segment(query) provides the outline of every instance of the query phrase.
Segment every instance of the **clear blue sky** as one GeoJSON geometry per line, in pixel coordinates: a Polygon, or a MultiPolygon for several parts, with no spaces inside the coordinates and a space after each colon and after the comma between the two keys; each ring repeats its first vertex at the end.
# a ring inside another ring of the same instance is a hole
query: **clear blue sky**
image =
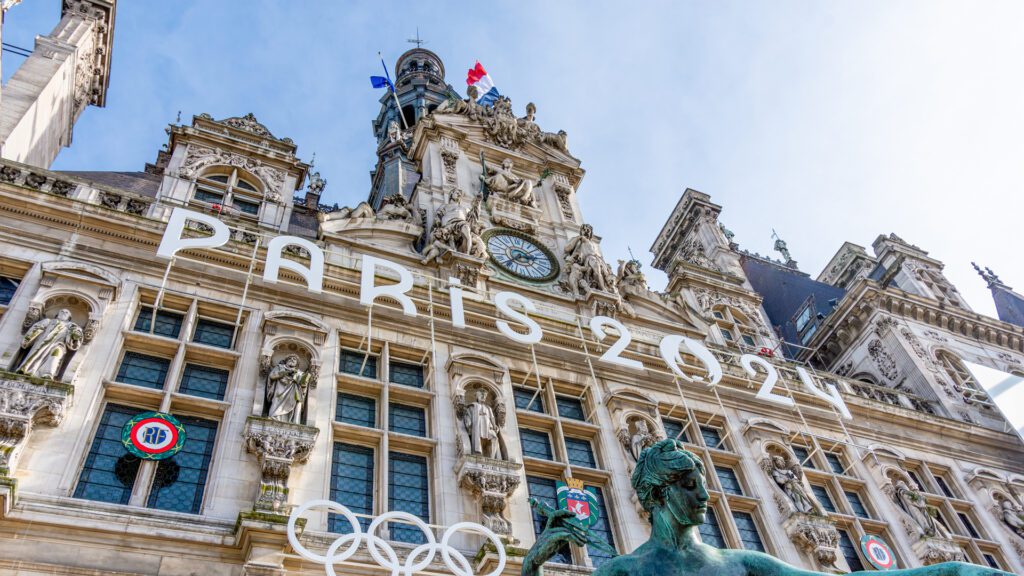
{"type": "MultiPolygon", "coordinates": [[[[318,166],[329,181],[325,201],[351,205],[365,198],[375,157],[370,124],[380,104],[366,77],[379,72],[378,49],[391,66],[417,29],[446,63],[448,81],[462,91],[466,69],[479,58],[520,115],[528,101],[537,103],[539,124],[547,131],[568,130],[570,147],[588,172],[579,191],[585,217],[603,237],[605,257],[613,264],[631,248],[646,264],[648,247],[685,187],[700,189],[724,207],[722,218],[743,248],[769,254],[772,227],[780,232],[803,269],[815,276],[845,239],[868,247],[878,234],[895,232],[947,264],[947,274],[978,312],[994,313],[988,291],[969,265],[972,258],[993,268],[1006,282],[1024,291],[1019,239],[1024,206],[1024,3],[979,1],[735,2],[398,2],[152,1],[122,0],[118,5],[111,85],[106,109],[88,108],[76,128],[74,146],[60,154],[55,169],[141,170],[166,140],[164,129],[181,109],[183,121],[205,111],[219,118],[252,112],[277,135],[292,137],[305,161],[316,151],[318,166]]],[[[57,0],[27,0],[8,12],[3,41],[31,48],[34,35],[50,31],[60,14],[57,0]]],[[[4,53],[5,79],[23,59],[4,53]]],[[[665,276],[647,269],[654,287],[664,286],[665,276]]]]}

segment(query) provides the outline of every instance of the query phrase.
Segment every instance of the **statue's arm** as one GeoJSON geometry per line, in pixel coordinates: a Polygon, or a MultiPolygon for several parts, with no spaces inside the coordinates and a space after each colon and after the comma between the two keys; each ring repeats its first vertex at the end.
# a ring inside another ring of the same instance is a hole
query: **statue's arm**
{"type": "MultiPolygon", "coordinates": [[[[823,573],[805,570],[795,567],[769,555],[753,551],[723,550],[722,552],[731,555],[739,556],[742,563],[746,568],[748,576],[827,576],[823,573]]],[[[923,567],[892,570],[886,572],[886,576],[1013,576],[1009,573],[983,566],[961,562],[948,562],[923,567]]],[[[874,576],[875,571],[866,570],[851,573],[847,576],[874,576]]]]}
{"type": "MultiPolygon", "coordinates": [[[[887,576],[1013,576],[1010,573],[984,566],[960,562],[947,562],[923,567],[892,570],[886,572],[887,576]]],[[[867,576],[875,572],[866,570],[862,572],[853,572],[852,574],[867,576]]]]}
{"type": "Polygon", "coordinates": [[[578,533],[561,522],[575,515],[569,510],[553,510],[538,502],[539,513],[548,517],[545,528],[525,556],[521,572],[522,576],[539,576],[541,572],[541,567],[564,546],[571,542],[582,547],[586,542],[578,533]]]}

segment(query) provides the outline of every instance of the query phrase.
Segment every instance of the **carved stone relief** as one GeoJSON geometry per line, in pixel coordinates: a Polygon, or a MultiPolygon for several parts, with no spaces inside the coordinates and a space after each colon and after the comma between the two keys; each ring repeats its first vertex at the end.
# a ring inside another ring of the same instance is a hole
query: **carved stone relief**
{"type": "Polygon", "coordinates": [[[874,339],[868,344],[868,353],[878,368],[880,374],[888,380],[892,382],[898,379],[899,375],[898,369],[895,361],[885,348],[880,340],[874,339]]]}
{"type": "Polygon", "coordinates": [[[271,419],[252,416],[247,419],[243,434],[247,451],[258,456],[261,472],[259,491],[254,504],[254,510],[265,511],[282,514],[287,512],[288,482],[292,467],[306,462],[314,446],[319,430],[315,428],[271,419]]]}
{"type": "Polygon", "coordinates": [[[233,166],[244,169],[259,178],[266,188],[265,199],[272,202],[280,202],[281,198],[280,191],[286,175],[283,170],[266,165],[257,159],[217,148],[213,148],[196,145],[190,145],[187,151],[185,160],[177,172],[179,176],[185,178],[195,178],[206,166],[219,165],[233,166]]]}
{"type": "Polygon", "coordinates": [[[17,455],[27,441],[33,428],[37,424],[52,427],[59,426],[63,420],[70,401],[73,388],[68,384],[46,381],[39,383],[7,373],[0,373],[0,477],[13,476],[17,455]]]}

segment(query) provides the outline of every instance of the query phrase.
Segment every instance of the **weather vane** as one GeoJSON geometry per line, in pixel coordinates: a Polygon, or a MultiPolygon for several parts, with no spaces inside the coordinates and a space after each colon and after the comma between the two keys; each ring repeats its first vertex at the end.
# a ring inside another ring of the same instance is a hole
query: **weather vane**
{"type": "Polygon", "coordinates": [[[421,48],[423,43],[424,45],[428,41],[420,39],[419,34],[418,27],[417,25],[416,32],[416,39],[407,39],[407,42],[416,44],[417,48],[421,48]]]}

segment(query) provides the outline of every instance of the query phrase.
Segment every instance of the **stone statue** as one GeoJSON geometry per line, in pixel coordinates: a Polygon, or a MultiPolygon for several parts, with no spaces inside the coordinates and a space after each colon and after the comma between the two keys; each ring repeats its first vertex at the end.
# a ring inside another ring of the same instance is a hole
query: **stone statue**
{"type": "Polygon", "coordinates": [[[803,483],[803,473],[799,463],[791,462],[782,456],[777,455],[767,458],[763,465],[765,470],[788,497],[796,511],[807,514],[823,516],[818,504],[806,490],[803,483]]]}
{"type": "Polygon", "coordinates": [[[266,383],[266,395],[270,402],[270,406],[268,415],[271,419],[296,424],[302,424],[302,412],[307,399],[310,379],[310,374],[299,369],[299,357],[295,354],[290,354],[277,363],[269,372],[266,383]]]}
{"type": "Polygon", "coordinates": [[[486,173],[481,175],[480,178],[489,190],[499,193],[505,198],[519,204],[535,208],[537,207],[537,201],[533,192],[534,182],[530,180],[516,176],[513,172],[513,161],[507,157],[497,169],[486,168],[486,173]]]}
{"type": "Polygon", "coordinates": [[[632,259],[628,261],[618,260],[619,265],[616,275],[616,283],[621,293],[625,295],[635,295],[643,293],[648,290],[646,279],[641,269],[641,264],[638,260],[632,259]]]}
{"type": "Polygon", "coordinates": [[[504,96],[498,96],[492,106],[491,113],[485,120],[485,129],[487,134],[496,143],[506,148],[515,149],[522,145],[523,141],[518,131],[518,120],[512,112],[510,99],[504,96]]]}
{"type": "Polygon", "coordinates": [[[376,215],[376,219],[384,221],[404,221],[409,223],[416,224],[418,219],[408,201],[401,193],[395,193],[382,199],[381,206],[376,215]]]}
{"type": "MultiPolygon", "coordinates": [[[[652,532],[649,540],[634,551],[607,561],[592,573],[597,576],[825,576],[821,573],[796,568],[764,553],[749,550],[719,549],[700,542],[698,528],[706,519],[709,496],[706,488],[704,466],[699,457],[687,451],[679,441],[668,439],[659,442],[642,452],[631,478],[632,485],[640,504],[649,514],[652,532]]],[[[540,576],[542,565],[566,544],[585,545],[586,539],[572,529],[571,514],[556,513],[547,517],[545,528],[524,558],[522,576],[540,576]]],[[[977,576],[1010,575],[1005,572],[982,566],[956,562],[949,562],[919,568],[888,571],[890,576],[977,576]]],[[[868,576],[874,572],[856,572],[868,576]]]]}
{"type": "Polygon", "coordinates": [[[452,98],[442,103],[435,111],[435,113],[443,113],[463,115],[467,116],[473,120],[477,120],[481,117],[487,115],[486,108],[477,102],[479,96],[478,89],[474,86],[470,85],[467,89],[467,99],[463,100],[452,98]]]}
{"type": "Polygon", "coordinates": [[[895,483],[894,497],[896,502],[912,519],[917,526],[922,536],[927,537],[950,538],[949,530],[938,521],[938,511],[936,507],[929,505],[919,492],[910,488],[906,481],[900,480],[895,483]]]}
{"type": "Polygon", "coordinates": [[[373,218],[375,215],[373,208],[366,202],[360,202],[355,208],[343,207],[334,212],[342,218],[352,219],[363,218],[373,218]]]}
{"type": "Polygon", "coordinates": [[[420,262],[423,265],[427,265],[432,262],[440,263],[443,258],[449,251],[449,235],[445,228],[436,220],[431,230],[429,241],[423,251],[423,257],[420,262]]]}
{"type": "Polygon", "coordinates": [[[518,132],[522,139],[531,142],[536,142],[540,143],[541,139],[541,131],[539,127],[535,122],[536,106],[531,102],[526,105],[526,115],[522,118],[518,119],[518,132]]]}
{"type": "Polygon", "coordinates": [[[632,435],[628,433],[628,423],[626,429],[620,431],[619,438],[624,447],[634,460],[634,462],[638,460],[641,452],[648,447],[654,444],[657,440],[656,436],[650,432],[647,421],[641,418],[635,419],[635,430],[632,435]]]}
{"type": "Polygon", "coordinates": [[[325,188],[327,183],[326,179],[322,178],[318,170],[309,176],[309,183],[307,189],[309,193],[322,194],[325,188]]]}
{"type": "Polygon", "coordinates": [[[569,271],[569,282],[572,290],[578,297],[582,297],[588,290],[598,290],[612,293],[615,289],[615,279],[610,267],[603,259],[600,254],[597,243],[593,238],[593,230],[590,224],[584,224],[581,228],[580,235],[570,241],[564,249],[566,265],[569,271]]]}
{"type": "Polygon", "coordinates": [[[1014,504],[1010,499],[1003,499],[1001,506],[1001,517],[1005,524],[1019,537],[1024,538],[1024,512],[1020,506],[1014,504]]]}
{"type": "Polygon", "coordinates": [[[422,265],[434,261],[440,262],[447,252],[456,252],[476,257],[486,257],[486,248],[480,233],[483,227],[480,211],[480,198],[475,198],[469,210],[462,204],[463,192],[456,188],[450,192],[448,201],[437,210],[429,241],[423,252],[422,265]]]}
{"type": "Polygon", "coordinates": [[[81,327],[71,320],[71,311],[65,308],[59,310],[54,318],[43,318],[33,323],[26,332],[21,343],[21,349],[28,349],[16,371],[30,376],[53,379],[57,376],[68,353],[76,351],[82,346],[84,333],[81,327]]]}
{"type": "Polygon", "coordinates": [[[541,143],[557,149],[569,155],[569,152],[567,142],[567,132],[564,130],[560,130],[556,133],[541,132],[540,137],[540,141],[541,143]]]}
{"type": "Polygon", "coordinates": [[[387,135],[389,143],[393,144],[399,142],[401,139],[401,129],[398,122],[394,120],[391,120],[388,125],[387,135]]]}
{"type": "Polygon", "coordinates": [[[463,406],[457,404],[456,408],[469,437],[470,454],[483,456],[494,459],[505,459],[502,448],[501,423],[487,400],[487,390],[478,387],[474,392],[473,401],[463,406]]]}

